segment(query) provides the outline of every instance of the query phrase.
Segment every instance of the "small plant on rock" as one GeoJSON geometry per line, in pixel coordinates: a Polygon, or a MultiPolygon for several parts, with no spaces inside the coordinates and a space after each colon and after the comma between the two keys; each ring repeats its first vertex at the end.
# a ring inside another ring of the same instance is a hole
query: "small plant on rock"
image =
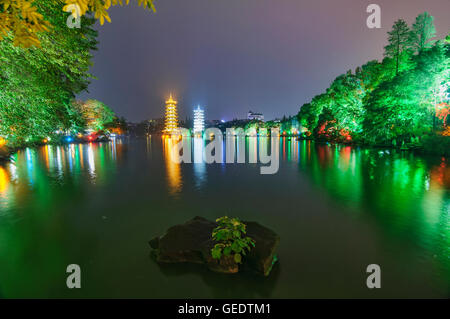
{"type": "Polygon", "coordinates": [[[242,263],[242,258],[251,248],[255,246],[255,241],[246,235],[246,225],[237,218],[229,218],[227,215],[216,220],[218,226],[213,230],[212,237],[217,243],[211,250],[212,258],[219,259],[223,256],[233,256],[234,261],[237,263],[242,263]]]}

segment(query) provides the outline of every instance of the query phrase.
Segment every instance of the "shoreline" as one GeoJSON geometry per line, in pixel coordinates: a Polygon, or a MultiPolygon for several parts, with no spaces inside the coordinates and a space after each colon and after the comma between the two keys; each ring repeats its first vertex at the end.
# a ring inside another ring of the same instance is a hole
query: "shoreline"
{"type": "Polygon", "coordinates": [[[5,146],[0,148],[0,164],[11,162],[11,156],[12,156],[20,150],[22,150],[28,148],[36,148],[47,145],[55,146],[59,146],[75,144],[77,145],[81,144],[96,143],[109,142],[110,140],[87,141],[81,140],[76,140],[69,143],[60,142],[36,143],[25,144],[20,146],[12,147],[5,146]]]}
{"type": "Polygon", "coordinates": [[[426,156],[441,157],[450,158],[450,154],[442,154],[436,151],[427,151],[423,145],[417,145],[406,147],[395,147],[392,145],[388,145],[378,144],[374,145],[362,143],[344,143],[340,142],[323,140],[311,139],[297,138],[298,141],[313,141],[318,144],[340,145],[354,147],[358,147],[367,149],[392,150],[404,152],[410,152],[417,155],[426,156]]]}
{"type": "MultiPolygon", "coordinates": [[[[417,155],[424,156],[429,156],[449,158],[449,154],[440,154],[437,152],[429,152],[425,150],[423,146],[418,146],[406,148],[396,147],[388,145],[373,145],[357,143],[345,143],[320,139],[308,138],[304,138],[297,136],[289,135],[285,136],[279,136],[300,141],[312,141],[320,145],[335,145],[355,147],[360,147],[368,149],[385,149],[408,152],[411,152],[417,155]]],[[[74,144],[100,143],[104,142],[108,142],[111,140],[90,141],[76,140],[69,143],[60,142],[48,143],[34,143],[13,147],[8,147],[6,146],[0,147],[0,164],[11,162],[11,157],[20,150],[28,148],[36,148],[47,145],[60,146],[74,144]]],[[[164,135],[155,133],[155,135],[164,135]]],[[[138,139],[138,136],[134,137],[138,139]]]]}

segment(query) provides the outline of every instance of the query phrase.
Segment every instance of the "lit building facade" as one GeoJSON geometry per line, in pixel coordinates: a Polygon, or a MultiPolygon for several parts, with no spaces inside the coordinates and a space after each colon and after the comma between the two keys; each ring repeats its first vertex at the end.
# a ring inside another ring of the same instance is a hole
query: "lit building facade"
{"type": "Polygon", "coordinates": [[[204,110],[198,106],[194,111],[193,134],[202,134],[205,129],[205,121],[204,110]]]}
{"type": "Polygon", "coordinates": [[[249,111],[247,116],[248,120],[255,120],[264,121],[264,117],[263,114],[250,111],[249,111]]]}
{"type": "Polygon", "coordinates": [[[166,107],[165,116],[165,126],[164,133],[168,134],[172,134],[176,133],[178,126],[178,118],[177,105],[177,101],[172,98],[171,94],[170,97],[166,102],[166,104],[165,109],[166,107]]]}

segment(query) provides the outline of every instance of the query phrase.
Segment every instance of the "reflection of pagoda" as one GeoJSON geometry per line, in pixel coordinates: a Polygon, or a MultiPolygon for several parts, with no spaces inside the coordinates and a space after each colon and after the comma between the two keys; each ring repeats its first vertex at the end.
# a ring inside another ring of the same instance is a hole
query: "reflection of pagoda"
{"type": "Polygon", "coordinates": [[[170,134],[174,134],[176,131],[178,127],[177,101],[176,101],[172,98],[171,94],[169,100],[166,101],[165,122],[165,126],[164,133],[170,134]]]}

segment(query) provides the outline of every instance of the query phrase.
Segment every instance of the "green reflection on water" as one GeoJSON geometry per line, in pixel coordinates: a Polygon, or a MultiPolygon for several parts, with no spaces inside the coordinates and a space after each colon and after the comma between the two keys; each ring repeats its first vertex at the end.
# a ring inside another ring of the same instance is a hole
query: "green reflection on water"
{"type": "Polygon", "coordinates": [[[326,190],[329,195],[346,205],[354,206],[359,215],[367,212],[381,225],[381,229],[390,236],[403,239],[423,249],[425,258],[435,259],[437,270],[450,282],[450,198],[449,194],[450,184],[450,168],[446,159],[438,158],[427,159],[410,153],[390,150],[364,150],[347,146],[316,145],[312,142],[300,141],[301,153],[299,164],[301,171],[308,175],[317,186],[326,190]]]}
{"type": "Polygon", "coordinates": [[[14,156],[14,161],[0,167],[0,297],[22,296],[29,297],[35,296],[46,297],[45,292],[50,293],[61,288],[57,286],[51,286],[56,282],[65,283],[65,269],[70,262],[67,258],[67,245],[71,239],[67,238],[70,231],[60,227],[67,227],[64,214],[59,214],[61,207],[68,205],[77,205],[77,198],[89,189],[88,185],[105,183],[114,178],[117,157],[117,144],[114,142],[106,144],[97,144],[54,146],[48,145],[35,149],[20,150],[14,156]],[[57,279],[52,282],[49,278],[57,279]]]}
{"type": "MultiPolygon", "coordinates": [[[[82,205],[84,200],[95,196],[95,189],[115,183],[116,173],[125,163],[124,157],[125,151],[124,144],[120,140],[111,143],[57,146],[47,146],[19,151],[14,157],[14,162],[0,167],[0,296],[42,296],[42,288],[48,285],[48,278],[58,278],[52,282],[65,283],[65,274],[62,270],[71,262],[67,256],[67,246],[76,245],[67,234],[72,234],[71,224],[61,212],[61,207],[82,205]]],[[[420,157],[404,152],[354,148],[346,146],[317,145],[312,142],[295,140],[282,137],[280,141],[280,158],[286,162],[280,166],[280,170],[291,169],[293,177],[299,172],[313,185],[341,204],[355,208],[355,218],[372,218],[388,238],[407,242],[416,247],[424,256],[417,256],[433,260],[441,278],[450,279],[450,222],[449,218],[450,202],[450,169],[445,159],[420,157]]],[[[165,181],[155,181],[156,185],[173,194],[183,193],[186,178],[181,167],[170,160],[168,154],[172,140],[164,137],[160,150],[149,137],[142,147],[147,161],[157,161],[160,155],[164,158],[165,181]]],[[[246,163],[257,163],[258,149],[263,146],[269,148],[270,138],[245,137],[246,163]]],[[[192,163],[192,169],[197,190],[209,186],[207,178],[214,178],[213,168],[203,163],[192,163]]],[[[194,138],[192,142],[194,162],[202,156],[205,140],[194,138]]],[[[58,291],[62,287],[48,287],[48,291],[58,291]]],[[[299,196],[296,190],[292,190],[292,196],[299,196]]],[[[237,148],[241,144],[236,141],[237,148]]]]}

